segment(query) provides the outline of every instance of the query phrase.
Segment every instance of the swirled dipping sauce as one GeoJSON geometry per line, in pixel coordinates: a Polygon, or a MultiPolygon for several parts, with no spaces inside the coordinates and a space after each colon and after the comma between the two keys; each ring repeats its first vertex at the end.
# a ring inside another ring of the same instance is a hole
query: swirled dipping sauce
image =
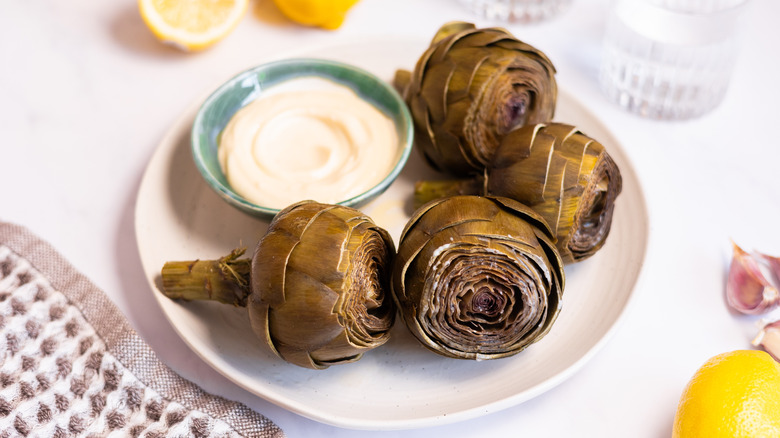
{"type": "Polygon", "coordinates": [[[341,202],[363,193],[376,185],[389,174],[398,158],[398,137],[391,119],[347,87],[325,79],[313,77],[303,77],[284,82],[265,91],[258,98],[236,112],[222,132],[218,153],[220,163],[229,183],[236,192],[258,205],[280,209],[300,200],[313,200],[324,203],[341,202]]]}

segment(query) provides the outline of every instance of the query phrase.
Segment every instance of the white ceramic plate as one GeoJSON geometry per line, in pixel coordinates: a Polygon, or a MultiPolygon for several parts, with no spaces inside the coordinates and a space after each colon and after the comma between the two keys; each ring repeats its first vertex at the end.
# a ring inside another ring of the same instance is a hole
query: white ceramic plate
{"type": "MultiPolygon", "coordinates": [[[[592,258],[566,269],[567,278],[562,310],[556,323],[545,338],[514,357],[486,362],[466,361],[441,357],[421,347],[399,319],[387,344],[366,354],[360,361],[319,371],[304,369],[284,362],[259,348],[250,328],[245,309],[204,302],[175,303],[159,293],[159,270],[166,261],[218,258],[238,246],[247,246],[250,252],[268,225],[244,214],[223,202],[199,176],[190,154],[189,132],[197,104],[183,115],[160,144],[148,166],[139,191],[136,209],[136,232],[140,254],[146,275],[164,313],[187,344],[215,369],[250,392],[311,419],[338,426],[359,429],[396,429],[428,426],[472,418],[523,402],[559,384],[582,366],[606,340],[616,326],[638,282],[647,247],[649,227],[645,201],[635,173],[620,145],[600,121],[561,87],[556,119],[580,127],[585,133],[602,141],[620,167],[623,178],[623,192],[618,199],[611,233],[604,248],[592,258]]],[[[319,48],[308,54],[353,63],[390,80],[396,68],[411,68],[426,46],[427,41],[377,41],[319,48]]],[[[417,153],[413,153],[405,170],[387,192],[362,209],[397,240],[410,213],[413,182],[430,172],[417,153]]]]}

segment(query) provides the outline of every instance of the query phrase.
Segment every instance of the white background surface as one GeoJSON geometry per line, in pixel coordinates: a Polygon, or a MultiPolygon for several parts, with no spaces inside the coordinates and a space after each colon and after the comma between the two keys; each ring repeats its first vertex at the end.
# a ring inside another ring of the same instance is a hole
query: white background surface
{"type": "Polygon", "coordinates": [[[572,8],[555,20],[532,26],[506,25],[516,36],[546,52],[558,69],[558,79],[606,123],[631,156],[647,197],[651,224],[650,252],[641,283],[617,332],[598,354],[570,379],[533,400],[474,420],[419,430],[372,432],[341,429],[308,420],[245,392],[211,369],[184,345],[162,314],[143,275],[134,234],[134,207],[141,176],[161,138],[184,110],[213,85],[271,56],[309,46],[374,37],[418,37],[428,40],[442,23],[455,19],[471,20],[482,26],[495,24],[469,15],[453,0],[362,0],[353,9],[341,30],[330,32],[294,26],[281,17],[269,0],[258,0],[233,34],[205,53],[185,54],[159,44],[140,21],[135,1],[4,1],[0,18],[0,220],[21,224],[48,241],[111,297],[164,362],[211,392],[243,402],[272,419],[291,437],[426,437],[431,436],[668,437],[680,391],[693,373],[709,356],[746,347],[756,331],[753,319],[732,315],[723,302],[723,286],[732,238],[742,246],[780,256],[780,142],[777,138],[780,62],[778,51],[780,2],[755,0],[749,9],[744,44],[726,100],[711,114],[690,122],[657,122],[630,115],[605,100],[598,88],[597,73],[607,1],[574,0],[572,8]]]}

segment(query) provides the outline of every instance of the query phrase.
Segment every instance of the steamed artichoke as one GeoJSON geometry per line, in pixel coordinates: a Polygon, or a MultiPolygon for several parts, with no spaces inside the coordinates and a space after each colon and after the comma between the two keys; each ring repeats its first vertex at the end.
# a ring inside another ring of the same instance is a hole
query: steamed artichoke
{"type": "Polygon", "coordinates": [[[395,317],[395,306],[390,294],[390,276],[395,247],[389,233],[357,210],[342,206],[321,204],[308,201],[292,205],[276,215],[264,237],[259,241],[251,261],[239,258],[241,253],[237,252],[216,261],[168,262],[162,270],[164,293],[171,298],[196,299],[209,299],[240,306],[246,306],[253,331],[276,354],[288,362],[307,368],[322,369],[332,365],[356,361],[367,351],[386,343],[395,317]]]}
{"type": "Polygon", "coordinates": [[[622,189],[622,180],[619,169],[602,144],[584,134],[572,125],[551,123],[523,127],[511,132],[505,136],[483,174],[473,178],[451,181],[420,181],[415,186],[415,202],[419,205],[439,197],[460,194],[483,194],[508,197],[521,202],[540,214],[554,231],[558,250],[565,263],[578,262],[591,256],[603,246],[610,231],[615,201],[622,189]]]}
{"type": "Polygon", "coordinates": [[[422,344],[434,352],[453,358],[470,359],[493,359],[514,355],[542,337],[549,331],[559,312],[564,285],[563,264],[552,241],[554,237],[542,218],[527,207],[511,199],[470,196],[457,196],[431,202],[417,211],[403,230],[393,271],[393,294],[407,327],[422,344]]]}
{"type": "Polygon", "coordinates": [[[396,73],[395,84],[407,102],[414,120],[416,145],[430,164],[436,169],[459,175],[481,172],[504,135],[519,126],[548,122],[554,115],[557,96],[554,65],[542,52],[531,46],[518,40],[505,30],[498,28],[477,29],[472,23],[452,22],[441,27],[428,48],[419,59],[413,72],[401,71],[396,73]]]}

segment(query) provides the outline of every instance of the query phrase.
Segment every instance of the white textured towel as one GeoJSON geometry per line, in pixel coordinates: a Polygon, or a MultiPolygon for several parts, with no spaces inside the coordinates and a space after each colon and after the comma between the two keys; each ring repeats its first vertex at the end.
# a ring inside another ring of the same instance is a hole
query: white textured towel
{"type": "Polygon", "coordinates": [[[79,272],[47,243],[21,226],[0,222],[0,437],[241,437],[284,437],[283,432],[270,420],[241,404],[208,394],[161,363],[149,346],[140,338],[105,294],[79,272]]]}

